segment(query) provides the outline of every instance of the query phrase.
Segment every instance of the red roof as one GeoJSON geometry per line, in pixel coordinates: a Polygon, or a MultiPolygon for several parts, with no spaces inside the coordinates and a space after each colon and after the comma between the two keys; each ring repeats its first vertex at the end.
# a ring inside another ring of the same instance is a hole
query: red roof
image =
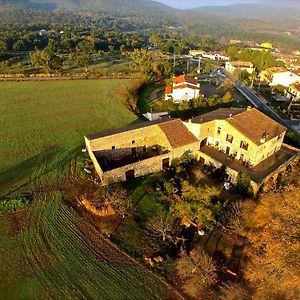
{"type": "Polygon", "coordinates": [[[167,86],[165,89],[165,95],[171,94],[172,92],[172,86],[167,86]]]}
{"type": "Polygon", "coordinates": [[[198,143],[198,140],[187,128],[182,122],[180,119],[172,119],[168,121],[157,124],[164,133],[173,149],[194,143],[198,143]]]}
{"type": "Polygon", "coordinates": [[[178,76],[173,79],[173,83],[177,84],[184,83],[189,83],[195,85],[199,84],[197,83],[199,82],[195,79],[189,76],[185,75],[182,75],[178,76]]]}
{"type": "Polygon", "coordinates": [[[200,88],[193,86],[195,85],[185,84],[181,84],[183,85],[173,87],[173,89],[176,89],[189,88],[197,90],[200,88]]]}

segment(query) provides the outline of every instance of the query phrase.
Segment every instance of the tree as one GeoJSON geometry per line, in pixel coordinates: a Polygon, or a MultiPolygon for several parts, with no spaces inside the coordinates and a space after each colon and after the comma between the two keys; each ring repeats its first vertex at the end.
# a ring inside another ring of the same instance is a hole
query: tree
{"type": "Polygon", "coordinates": [[[198,248],[192,252],[188,255],[184,253],[181,256],[178,260],[176,267],[179,276],[183,279],[184,283],[183,287],[186,293],[193,297],[198,297],[213,284],[216,283],[217,277],[217,268],[215,263],[210,256],[207,255],[202,248],[198,248]]]}
{"type": "Polygon", "coordinates": [[[211,200],[213,196],[219,195],[219,191],[213,187],[204,186],[200,187],[196,187],[190,184],[186,180],[182,182],[181,191],[181,201],[175,200],[171,205],[171,211],[174,217],[179,218],[187,217],[188,218],[199,225],[207,228],[211,228],[215,222],[215,215],[219,212],[220,208],[220,204],[213,204],[211,200]]]}
{"type": "Polygon", "coordinates": [[[299,237],[300,227],[300,189],[299,168],[295,174],[294,185],[289,185],[279,192],[264,195],[254,209],[242,211],[243,221],[245,229],[243,233],[247,236],[249,243],[247,250],[248,262],[243,269],[244,276],[249,282],[254,291],[253,299],[298,299],[300,294],[299,278],[300,262],[300,241],[299,237]]]}
{"type": "Polygon", "coordinates": [[[230,103],[232,101],[233,97],[231,92],[229,91],[228,90],[222,98],[223,103],[230,103]]]}
{"type": "Polygon", "coordinates": [[[254,196],[253,195],[253,189],[251,185],[251,179],[248,173],[244,171],[240,171],[237,176],[237,181],[236,188],[237,192],[243,196],[248,197],[254,196]]]}
{"type": "Polygon", "coordinates": [[[159,65],[158,67],[162,75],[165,79],[169,79],[173,76],[174,72],[174,68],[172,62],[171,64],[170,60],[166,60],[166,61],[160,64],[159,65]]]}
{"type": "Polygon", "coordinates": [[[138,113],[138,102],[139,92],[140,90],[144,85],[145,84],[143,80],[138,80],[134,82],[134,84],[124,87],[119,90],[117,94],[119,98],[124,104],[127,109],[134,113],[138,113]]]}
{"type": "Polygon", "coordinates": [[[204,69],[204,73],[211,73],[213,69],[212,63],[210,61],[208,62],[207,62],[204,69]]]}
{"type": "Polygon", "coordinates": [[[110,190],[105,194],[103,203],[106,205],[111,205],[111,206],[115,211],[117,213],[124,218],[128,216],[133,215],[132,214],[134,210],[134,206],[132,201],[127,191],[127,190],[120,188],[114,190],[110,190]]]}
{"type": "Polygon", "coordinates": [[[42,51],[38,50],[30,55],[30,60],[32,65],[34,66],[41,67],[48,73],[52,72],[53,71],[57,72],[61,69],[63,60],[62,57],[57,54],[55,45],[53,41],[50,41],[47,47],[42,51]]]}
{"type": "Polygon", "coordinates": [[[133,53],[132,54],[132,63],[131,63],[134,68],[138,68],[141,69],[145,76],[147,80],[153,81],[155,78],[156,77],[153,66],[153,61],[152,57],[149,52],[148,53],[146,49],[135,49],[133,53]]]}
{"type": "Polygon", "coordinates": [[[223,300],[246,300],[250,299],[249,295],[249,291],[247,291],[245,287],[240,284],[236,283],[227,283],[229,284],[225,284],[220,288],[221,292],[220,299],[223,300]]]}
{"type": "Polygon", "coordinates": [[[78,44],[79,53],[76,54],[76,62],[80,67],[84,67],[86,70],[87,73],[88,71],[88,67],[90,64],[92,60],[92,54],[94,53],[95,45],[93,38],[88,40],[84,40],[79,43],[78,44]]]}

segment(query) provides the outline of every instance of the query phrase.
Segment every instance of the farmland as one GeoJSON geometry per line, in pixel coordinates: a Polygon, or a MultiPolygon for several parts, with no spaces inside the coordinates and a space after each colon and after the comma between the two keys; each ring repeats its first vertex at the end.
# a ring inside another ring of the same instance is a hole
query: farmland
{"type": "Polygon", "coordinates": [[[103,130],[131,123],[136,117],[127,111],[115,96],[117,90],[131,81],[124,80],[111,80],[107,81],[95,80],[93,81],[67,81],[45,82],[9,82],[0,84],[0,135],[1,139],[0,158],[0,195],[24,184],[31,180],[44,174],[48,174],[47,180],[49,181],[49,176],[57,173],[49,171],[60,169],[68,162],[70,157],[79,152],[83,143],[83,136],[103,130]]]}
{"type": "MultiPolygon", "coordinates": [[[[0,298],[21,299],[44,298],[135,299],[175,299],[179,296],[157,277],[120,251],[112,244],[101,236],[92,225],[79,216],[73,209],[64,203],[64,194],[54,185],[46,191],[33,192],[31,204],[19,211],[0,214],[0,256],[2,257],[0,265],[0,298]]],[[[0,184],[2,196],[16,190],[16,194],[62,179],[69,161],[81,151],[84,135],[134,122],[136,117],[125,109],[115,96],[116,91],[122,86],[131,84],[126,80],[112,80],[108,81],[94,80],[89,81],[23,82],[1,83],[0,88],[0,135],[2,140],[0,151],[0,184]]]]}

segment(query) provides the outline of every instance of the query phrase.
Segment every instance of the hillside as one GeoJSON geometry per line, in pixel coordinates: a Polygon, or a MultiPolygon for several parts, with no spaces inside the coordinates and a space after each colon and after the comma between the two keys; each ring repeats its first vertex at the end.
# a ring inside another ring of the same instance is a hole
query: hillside
{"type": "Polygon", "coordinates": [[[0,0],[0,23],[21,24],[37,23],[58,24],[78,24],[86,26],[93,26],[102,27],[101,23],[116,24],[110,27],[118,31],[153,32],[169,32],[170,28],[177,27],[176,32],[185,35],[208,36],[219,41],[227,42],[231,39],[238,39],[248,41],[254,41],[260,43],[266,41],[272,42],[277,48],[294,49],[300,49],[300,6],[264,4],[244,4],[227,6],[203,7],[191,10],[181,10],[172,8],[155,1],[144,0],[30,0],[0,0]]]}

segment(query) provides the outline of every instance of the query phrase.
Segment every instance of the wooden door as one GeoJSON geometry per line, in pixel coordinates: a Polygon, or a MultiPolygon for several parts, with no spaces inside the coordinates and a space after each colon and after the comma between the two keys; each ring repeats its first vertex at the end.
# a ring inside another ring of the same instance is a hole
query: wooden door
{"type": "Polygon", "coordinates": [[[131,179],[135,178],[135,174],[134,169],[133,169],[126,171],[125,175],[126,177],[126,181],[130,180],[131,179]]]}
{"type": "Polygon", "coordinates": [[[166,158],[162,160],[162,169],[168,169],[170,165],[170,159],[168,158],[166,158]]]}

